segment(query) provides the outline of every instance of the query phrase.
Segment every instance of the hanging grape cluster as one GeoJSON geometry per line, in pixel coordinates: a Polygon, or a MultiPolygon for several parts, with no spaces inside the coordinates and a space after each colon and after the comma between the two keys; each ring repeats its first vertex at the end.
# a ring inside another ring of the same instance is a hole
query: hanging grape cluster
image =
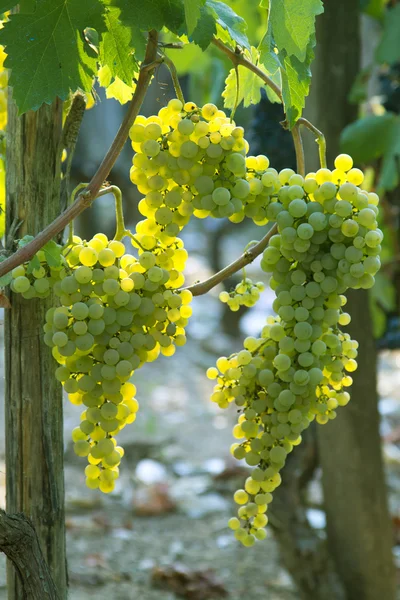
{"type": "MultiPolygon", "coordinates": [[[[221,357],[206,374],[217,382],[211,399],[224,409],[234,403],[240,415],[232,433],[238,441],[232,447],[232,454],[253,468],[243,487],[234,494],[239,513],[228,523],[245,547],[266,536],[267,510],[288,454],[301,442],[301,433],[314,420],[323,424],[336,417],[336,409],[348,403],[358,344],[340,329],[351,321],[345,309],[347,289],[372,288],[378,267],[382,236],[377,224],[379,196],[360,189],[364,177],[346,154],[338,156],[333,170],[322,168],[304,178],[290,169],[275,170],[265,155],[249,156],[244,131],[211,103],[201,107],[173,99],[153,117],[138,116],[130,132],[134,154],[130,177],[143,197],[138,206],[143,217],[130,237],[136,255],[128,254],[119,238],[109,241],[103,233],[86,242],[75,236],[63,249],[61,264],[53,269],[40,254],[35,269],[24,264],[13,271],[12,289],[27,298],[47,295],[52,287],[61,304],[48,312],[44,328],[46,341],[59,365],[55,373],[73,404],[84,406],[80,424],[72,433],[76,454],[87,457],[86,478],[88,487],[112,492],[123,452],[115,437],[122,428],[135,420],[138,408],[135,385],[129,381],[134,371],[161,354],[170,356],[186,342],[185,328],[191,315],[191,291],[183,289],[183,272],[188,255],[179,234],[192,217],[228,218],[236,223],[250,217],[256,224],[277,223],[278,233],[271,238],[260,265],[271,276],[270,285],[276,296],[273,305],[275,316],[269,316],[259,338],[246,338],[243,349],[229,357],[221,357]]],[[[255,304],[264,286],[244,277],[232,292],[222,292],[219,298],[234,310],[255,304]]]]}
{"type": "Polygon", "coordinates": [[[301,441],[301,433],[314,419],[322,425],[335,418],[337,407],[346,405],[350,398],[347,388],[353,383],[350,373],[355,372],[358,343],[340,329],[350,322],[350,315],[344,311],[347,289],[371,288],[380,265],[379,255],[382,234],[377,225],[377,194],[364,192],[357,186],[364,179],[361,171],[352,168],[352,160],[346,155],[340,155],[335,162],[335,170],[322,169],[304,178],[287,169],[277,174],[281,187],[270,205],[276,213],[279,233],[272,237],[268,248],[264,251],[261,266],[266,273],[272,273],[270,284],[276,295],[273,305],[276,316],[269,317],[260,338],[246,338],[244,349],[228,358],[222,356],[215,367],[208,370],[208,377],[218,380],[211,399],[223,408],[235,403],[240,414],[232,435],[239,441],[232,446],[232,454],[254,468],[244,487],[236,492],[234,498],[239,507],[237,515],[228,522],[237,537],[246,547],[265,537],[266,513],[274,491],[281,481],[280,472],[288,455],[301,441]]]}

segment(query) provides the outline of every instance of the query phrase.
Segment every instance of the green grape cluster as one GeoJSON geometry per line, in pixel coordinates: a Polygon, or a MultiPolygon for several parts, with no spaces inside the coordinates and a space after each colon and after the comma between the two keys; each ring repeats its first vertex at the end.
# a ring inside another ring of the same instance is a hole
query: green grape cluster
{"type": "Polygon", "coordinates": [[[44,252],[40,251],[28,265],[17,267],[13,272],[12,290],[26,298],[48,296],[52,290],[61,305],[48,310],[44,327],[44,341],[52,350],[53,355],[59,365],[54,376],[62,383],[71,403],[84,406],[80,425],[72,431],[75,454],[88,458],[88,464],[85,470],[87,486],[107,493],[113,491],[123,451],[117,444],[115,436],[124,427],[135,420],[139,405],[135,397],[136,387],[129,381],[134,372],[144,364],[155,360],[161,354],[172,357],[176,348],[186,343],[185,328],[193,310],[189,306],[192,296],[189,290],[176,290],[182,281],[182,273],[187,255],[182,242],[176,238],[165,248],[157,241],[151,251],[140,249],[138,258],[125,252],[125,245],[119,240],[108,240],[104,234],[98,233],[87,243],[76,236],[62,251],[59,268],[49,267],[44,252]],[[46,289],[38,288],[37,281],[47,281],[46,289]]]}
{"type": "Polygon", "coordinates": [[[222,409],[234,402],[241,413],[233,431],[234,437],[241,441],[233,445],[232,452],[237,459],[244,459],[253,470],[243,489],[236,492],[234,498],[239,507],[237,516],[228,522],[237,537],[246,547],[265,537],[266,513],[274,490],[281,482],[280,472],[288,455],[301,440],[301,433],[314,419],[321,425],[336,417],[336,408],[346,405],[351,400],[347,388],[353,383],[349,373],[355,372],[358,343],[340,329],[350,322],[350,315],[343,310],[346,303],[345,292],[349,289],[370,288],[374,283],[374,277],[380,266],[379,256],[382,233],[377,225],[378,195],[364,191],[356,186],[362,183],[362,172],[352,168],[351,157],[341,154],[335,161],[335,170],[322,169],[303,178],[287,169],[278,175],[282,186],[269,205],[270,212],[274,208],[278,231],[263,254],[261,265],[264,271],[272,273],[270,284],[276,295],[273,306],[277,316],[269,317],[259,339],[247,338],[241,351],[228,358],[222,357],[217,362],[217,368],[208,369],[208,376],[217,381],[212,398],[222,409]]]}
{"type": "Polygon", "coordinates": [[[55,261],[42,250],[38,252],[33,260],[17,267],[12,270],[12,279],[10,285],[12,291],[21,294],[25,299],[40,298],[48,298],[54,285],[66,276],[68,265],[61,253],[63,247],[52,243],[58,250],[59,256],[59,260],[55,261]],[[59,262],[56,267],[55,262],[59,262]]]}
{"type": "Polygon", "coordinates": [[[132,181],[144,196],[139,205],[139,210],[147,218],[146,233],[149,229],[162,241],[165,237],[177,235],[192,215],[199,218],[210,216],[217,218],[227,217],[234,222],[240,222],[246,215],[259,224],[266,224],[266,210],[270,195],[279,183],[276,170],[269,168],[269,160],[266,156],[246,157],[249,147],[244,137],[244,130],[228,118],[225,113],[212,104],[206,104],[201,109],[189,102],[184,105],[177,99],[173,99],[155,116],[147,117],[139,116],[130,130],[130,135],[135,153],[130,175],[132,181]]]}
{"type": "Polygon", "coordinates": [[[254,306],[260,297],[260,293],[265,289],[264,283],[260,281],[255,284],[249,277],[244,277],[235,287],[231,292],[223,291],[219,294],[219,298],[222,303],[226,303],[233,312],[238,311],[241,306],[251,307],[254,306]]]}
{"type": "Polygon", "coordinates": [[[137,389],[129,380],[133,373],[145,363],[155,360],[160,353],[170,357],[175,351],[175,347],[184,345],[186,341],[184,329],[191,314],[189,291],[176,291],[169,284],[170,272],[157,264],[157,255],[144,250],[138,258],[125,253],[125,246],[119,241],[109,241],[104,234],[98,234],[87,243],[75,237],[73,245],[66,248],[65,253],[71,272],[53,287],[62,305],[48,311],[44,328],[46,343],[53,348],[53,356],[60,365],[56,371],[56,378],[61,381],[72,403],[85,406],[79,427],[73,431],[74,449],[77,455],[88,457],[89,464],[85,471],[88,488],[97,488],[106,493],[112,491],[123,451],[116,443],[115,436],[125,425],[135,420],[138,404],[134,396],[137,389]]]}

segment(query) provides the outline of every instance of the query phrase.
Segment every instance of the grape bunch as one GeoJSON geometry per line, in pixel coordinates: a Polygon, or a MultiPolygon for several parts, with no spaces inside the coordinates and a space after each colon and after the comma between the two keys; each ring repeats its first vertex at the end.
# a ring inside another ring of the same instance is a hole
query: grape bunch
{"type": "Polygon", "coordinates": [[[225,113],[212,104],[206,104],[201,109],[189,101],[184,106],[179,99],[173,99],[155,116],[148,117],[138,116],[130,131],[132,146],[136,153],[133,158],[133,165],[130,172],[131,180],[144,196],[139,205],[139,210],[147,219],[146,225],[139,225],[138,232],[144,226],[147,231],[151,230],[161,241],[177,235],[188,222],[192,214],[199,219],[209,216],[217,218],[227,217],[234,222],[239,222],[247,216],[259,224],[266,224],[266,207],[271,193],[279,183],[276,170],[269,168],[269,159],[264,155],[246,157],[249,146],[244,137],[244,130],[228,118],[225,113]]]}
{"type": "Polygon", "coordinates": [[[48,242],[43,249],[38,252],[32,260],[17,267],[11,272],[12,278],[10,285],[12,291],[21,294],[25,299],[40,298],[47,298],[55,284],[63,279],[67,275],[68,266],[66,261],[62,254],[62,246],[53,242],[48,242]],[[50,248],[52,252],[45,252],[50,248]]]}
{"type": "Polygon", "coordinates": [[[51,268],[45,261],[45,253],[41,250],[32,261],[38,268],[18,267],[13,271],[12,289],[27,298],[35,296],[45,297],[53,290],[61,305],[48,310],[44,327],[44,341],[52,350],[53,355],[59,365],[54,375],[62,384],[72,404],[83,406],[80,425],[71,432],[77,456],[87,457],[88,464],[85,470],[87,486],[107,493],[113,491],[123,451],[114,438],[122,428],[135,420],[139,405],[135,397],[136,387],[129,381],[134,372],[144,364],[155,360],[160,353],[171,357],[177,347],[186,344],[185,328],[192,311],[189,305],[192,297],[189,291],[176,289],[181,283],[186,254],[181,241],[176,239],[173,245],[163,249],[159,244],[151,251],[141,249],[138,258],[125,252],[125,245],[119,240],[108,240],[104,234],[99,233],[86,243],[76,236],[63,250],[60,260],[63,264],[57,269],[51,268]],[[36,282],[47,281],[46,290],[42,292],[36,282]]]}
{"type": "Polygon", "coordinates": [[[229,307],[231,311],[236,312],[242,306],[250,307],[254,306],[260,297],[260,293],[265,289],[264,283],[260,281],[255,283],[248,277],[244,276],[242,280],[235,287],[231,292],[223,291],[219,294],[219,299],[222,303],[226,303],[229,307]]]}
{"type": "Polygon", "coordinates": [[[252,546],[257,539],[264,539],[268,505],[272,500],[272,493],[281,482],[280,472],[288,455],[301,441],[301,433],[314,419],[322,425],[335,418],[337,408],[346,405],[350,398],[347,388],[352,384],[351,374],[357,367],[357,343],[340,329],[350,323],[350,315],[344,311],[347,289],[371,288],[380,265],[379,255],[382,235],[377,223],[379,196],[359,189],[363,179],[362,171],[352,168],[352,159],[346,155],[339,155],[335,161],[335,170],[322,169],[303,178],[287,168],[279,173],[280,189],[269,205],[269,211],[274,207],[278,231],[263,254],[261,265],[264,271],[271,273],[270,285],[276,296],[272,306],[277,315],[268,319],[260,338],[246,338],[244,349],[229,357],[220,357],[215,368],[208,369],[208,377],[217,381],[211,399],[224,409],[233,403],[238,407],[240,415],[232,433],[239,441],[232,446],[232,453],[237,459],[245,461],[253,470],[243,489],[236,492],[234,498],[239,507],[237,516],[228,523],[244,546],[252,546]]]}
{"type": "Polygon", "coordinates": [[[65,254],[72,272],[54,287],[62,306],[48,310],[44,329],[46,343],[53,348],[53,356],[60,365],[56,371],[56,378],[61,381],[72,403],[85,406],[79,427],[73,431],[74,449],[79,456],[86,456],[89,463],[85,471],[88,488],[97,488],[106,493],[112,491],[123,451],[116,443],[115,436],[127,424],[135,421],[138,404],[135,397],[136,388],[129,380],[136,369],[140,368],[144,363],[154,361],[160,353],[170,357],[175,351],[175,347],[186,344],[185,327],[191,314],[189,291],[174,291],[174,281],[170,282],[170,272],[157,264],[158,257],[162,256],[161,264],[165,263],[164,255],[143,251],[138,258],[125,253],[125,246],[119,241],[109,241],[104,234],[98,234],[86,244],[76,237],[72,246],[66,248],[65,254]]]}

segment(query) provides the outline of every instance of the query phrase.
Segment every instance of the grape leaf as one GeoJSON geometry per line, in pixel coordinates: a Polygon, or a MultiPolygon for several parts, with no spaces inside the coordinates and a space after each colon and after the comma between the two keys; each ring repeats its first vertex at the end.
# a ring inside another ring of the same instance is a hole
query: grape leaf
{"type": "Polygon", "coordinates": [[[288,57],[295,56],[300,62],[306,62],[307,49],[311,38],[315,31],[315,17],[323,12],[323,6],[321,0],[271,0],[270,18],[274,39],[279,51],[284,50],[288,57]]]}
{"type": "Polygon", "coordinates": [[[36,4],[36,0],[20,0],[18,3],[14,0],[2,0],[0,3],[0,13],[6,12],[14,7],[19,4],[19,13],[24,13],[33,12],[35,8],[36,4]]]}
{"type": "Polygon", "coordinates": [[[282,65],[279,57],[278,52],[275,52],[275,46],[273,43],[272,36],[271,27],[269,27],[266,33],[262,39],[259,45],[260,61],[270,75],[273,75],[282,65]]]}
{"type": "Polygon", "coordinates": [[[106,97],[115,99],[121,104],[125,104],[131,100],[136,87],[136,85],[129,86],[122,81],[117,77],[116,77],[113,83],[108,86],[106,90],[106,97]]]}
{"type": "Polygon", "coordinates": [[[106,88],[106,97],[116,99],[120,104],[124,104],[131,100],[136,87],[136,83],[132,82],[128,85],[121,80],[118,76],[112,81],[113,77],[109,68],[106,64],[100,68],[98,74],[98,81],[102,87],[106,88]]]}
{"type": "Polygon", "coordinates": [[[50,267],[56,267],[60,266],[62,262],[61,257],[62,247],[54,241],[52,239],[43,246],[41,250],[45,253],[45,259],[47,263],[50,267]]]}
{"type": "MultiPolygon", "coordinates": [[[[265,84],[260,77],[248,69],[240,65],[238,66],[239,82],[239,93],[237,93],[237,82],[235,69],[231,69],[225,81],[225,88],[222,94],[224,101],[224,107],[231,109],[235,109],[236,102],[238,106],[242,101],[245,108],[253,104],[258,104],[261,99],[261,89],[265,87],[265,84]]],[[[257,48],[251,47],[251,55],[245,56],[254,64],[258,63],[259,54],[257,48]]],[[[268,74],[261,64],[256,65],[267,74],[268,74]]],[[[276,95],[272,101],[277,101],[276,95]]]]}
{"type": "Polygon", "coordinates": [[[121,11],[120,19],[125,25],[137,28],[144,31],[148,31],[152,29],[160,30],[165,26],[173,32],[177,33],[183,25],[185,21],[185,15],[184,6],[182,0],[108,0],[109,4],[119,7],[121,11]]]}
{"type": "Polygon", "coordinates": [[[138,27],[132,26],[131,29],[132,38],[131,39],[131,45],[133,49],[134,47],[136,59],[142,62],[145,56],[146,48],[146,43],[147,41],[145,35],[138,27]]]}
{"type": "Polygon", "coordinates": [[[13,278],[12,273],[10,272],[0,277],[0,288],[3,288],[10,284],[13,278]]]}
{"type": "Polygon", "coordinates": [[[208,47],[217,31],[216,26],[216,14],[207,7],[209,6],[205,6],[200,8],[200,16],[196,26],[191,36],[191,40],[199,46],[203,51],[208,47]]]}
{"type": "Polygon", "coordinates": [[[44,103],[50,103],[58,96],[62,99],[67,99],[71,90],[81,89],[88,92],[92,86],[92,80],[97,70],[97,57],[86,43],[82,31],[87,27],[93,27],[101,35],[106,31],[103,17],[104,7],[99,0],[56,0],[41,0],[34,14],[19,14],[11,15],[10,19],[0,31],[0,44],[6,46],[7,58],[4,65],[12,70],[9,83],[13,90],[13,96],[21,114],[31,109],[37,109],[44,103]]]}
{"type": "Polygon", "coordinates": [[[384,28],[380,43],[376,52],[376,57],[378,62],[392,64],[400,60],[400,43],[399,39],[400,21],[400,4],[398,4],[392,8],[387,10],[385,14],[384,28]]]}
{"type": "Polygon", "coordinates": [[[30,274],[36,269],[39,269],[41,265],[40,262],[40,261],[37,255],[34,255],[30,261],[28,263],[26,269],[27,273],[30,274]]]}
{"type": "Polygon", "coordinates": [[[17,245],[18,249],[22,248],[32,241],[34,238],[33,236],[29,235],[25,235],[24,237],[18,240],[17,241],[17,245]]]}
{"type": "Polygon", "coordinates": [[[4,0],[0,1],[0,13],[4,13],[5,12],[12,9],[18,3],[14,0],[4,0]]]}
{"type": "Polygon", "coordinates": [[[282,83],[282,96],[287,122],[290,129],[292,128],[297,120],[301,116],[305,103],[305,99],[309,92],[311,80],[311,73],[310,66],[314,56],[314,52],[315,38],[313,37],[308,46],[306,59],[303,63],[295,56],[287,56],[283,50],[280,54],[283,66],[280,70],[282,83]]]}
{"type": "Polygon", "coordinates": [[[200,10],[202,5],[204,4],[205,0],[184,0],[185,17],[188,36],[192,34],[195,28],[200,17],[200,10]]]}
{"type": "Polygon", "coordinates": [[[117,77],[129,86],[138,67],[132,52],[131,43],[131,31],[129,27],[123,26],[119,20],[120,9],[116,7],[110,7],[105,14],[105,20],[107,31],[103,36],[100,43],[100,63],[109,67],[112,77],[117,77]]]}
{"type": "Polygon", "coordinates": [[[250,50],[250,45],[246,33],[247,25],[244,19],[240,18],[226,3],[215,0],[207,0],[206,4],[213,12],[216,17],[216,21],[219,26],[229,34],[229,36],[234,43],[250,50]]]}

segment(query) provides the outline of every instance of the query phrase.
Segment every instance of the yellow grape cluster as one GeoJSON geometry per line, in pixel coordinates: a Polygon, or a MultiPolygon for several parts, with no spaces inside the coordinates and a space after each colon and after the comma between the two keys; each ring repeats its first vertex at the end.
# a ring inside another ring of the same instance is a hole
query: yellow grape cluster
{"type": "Polygon", "coordinates": [[[303,178],[287,168],[276,175],[281,188],[270,202],[268,210],[278,225],[278,233],[272,237],[261,261],[262,270],[272,274],[270,284],[276,295],[273,305],[276,316],[268,318],[260,338],[246,338],[243,350],[227,358],[222,356],[217,362],[217,368],[208,369],[208,376],[217,382],[211,399],[224,409],[234,402],[240,413],[233,434],[239,441],[232,446],[232,454],[253,468],[242,489],[236,492],[234,498],[239,507],[237,515],[228,522],[237,537],[246,547],[265,537],[266,513],[274,491],[281,481],[280,473],[288,455],[301,441],[301,433],[314,419],[321,425],[336,417],[336,409],[347,404],[350,398],[347,388],[353,383],[350,373],[356,370],[358,343],[340,329],[350,322],[350,315],[343,310],[346,303],[345,293],[348,289],[369,288],[374,284],[374,276],[380,267],[379,255],[383,236],[377,222],[379,197],[374,193],[369,193],[358,187],[363,181],[363,173],[354,167],[348,154],[336,157],[334,170],[322,169],[303,178]]]}

